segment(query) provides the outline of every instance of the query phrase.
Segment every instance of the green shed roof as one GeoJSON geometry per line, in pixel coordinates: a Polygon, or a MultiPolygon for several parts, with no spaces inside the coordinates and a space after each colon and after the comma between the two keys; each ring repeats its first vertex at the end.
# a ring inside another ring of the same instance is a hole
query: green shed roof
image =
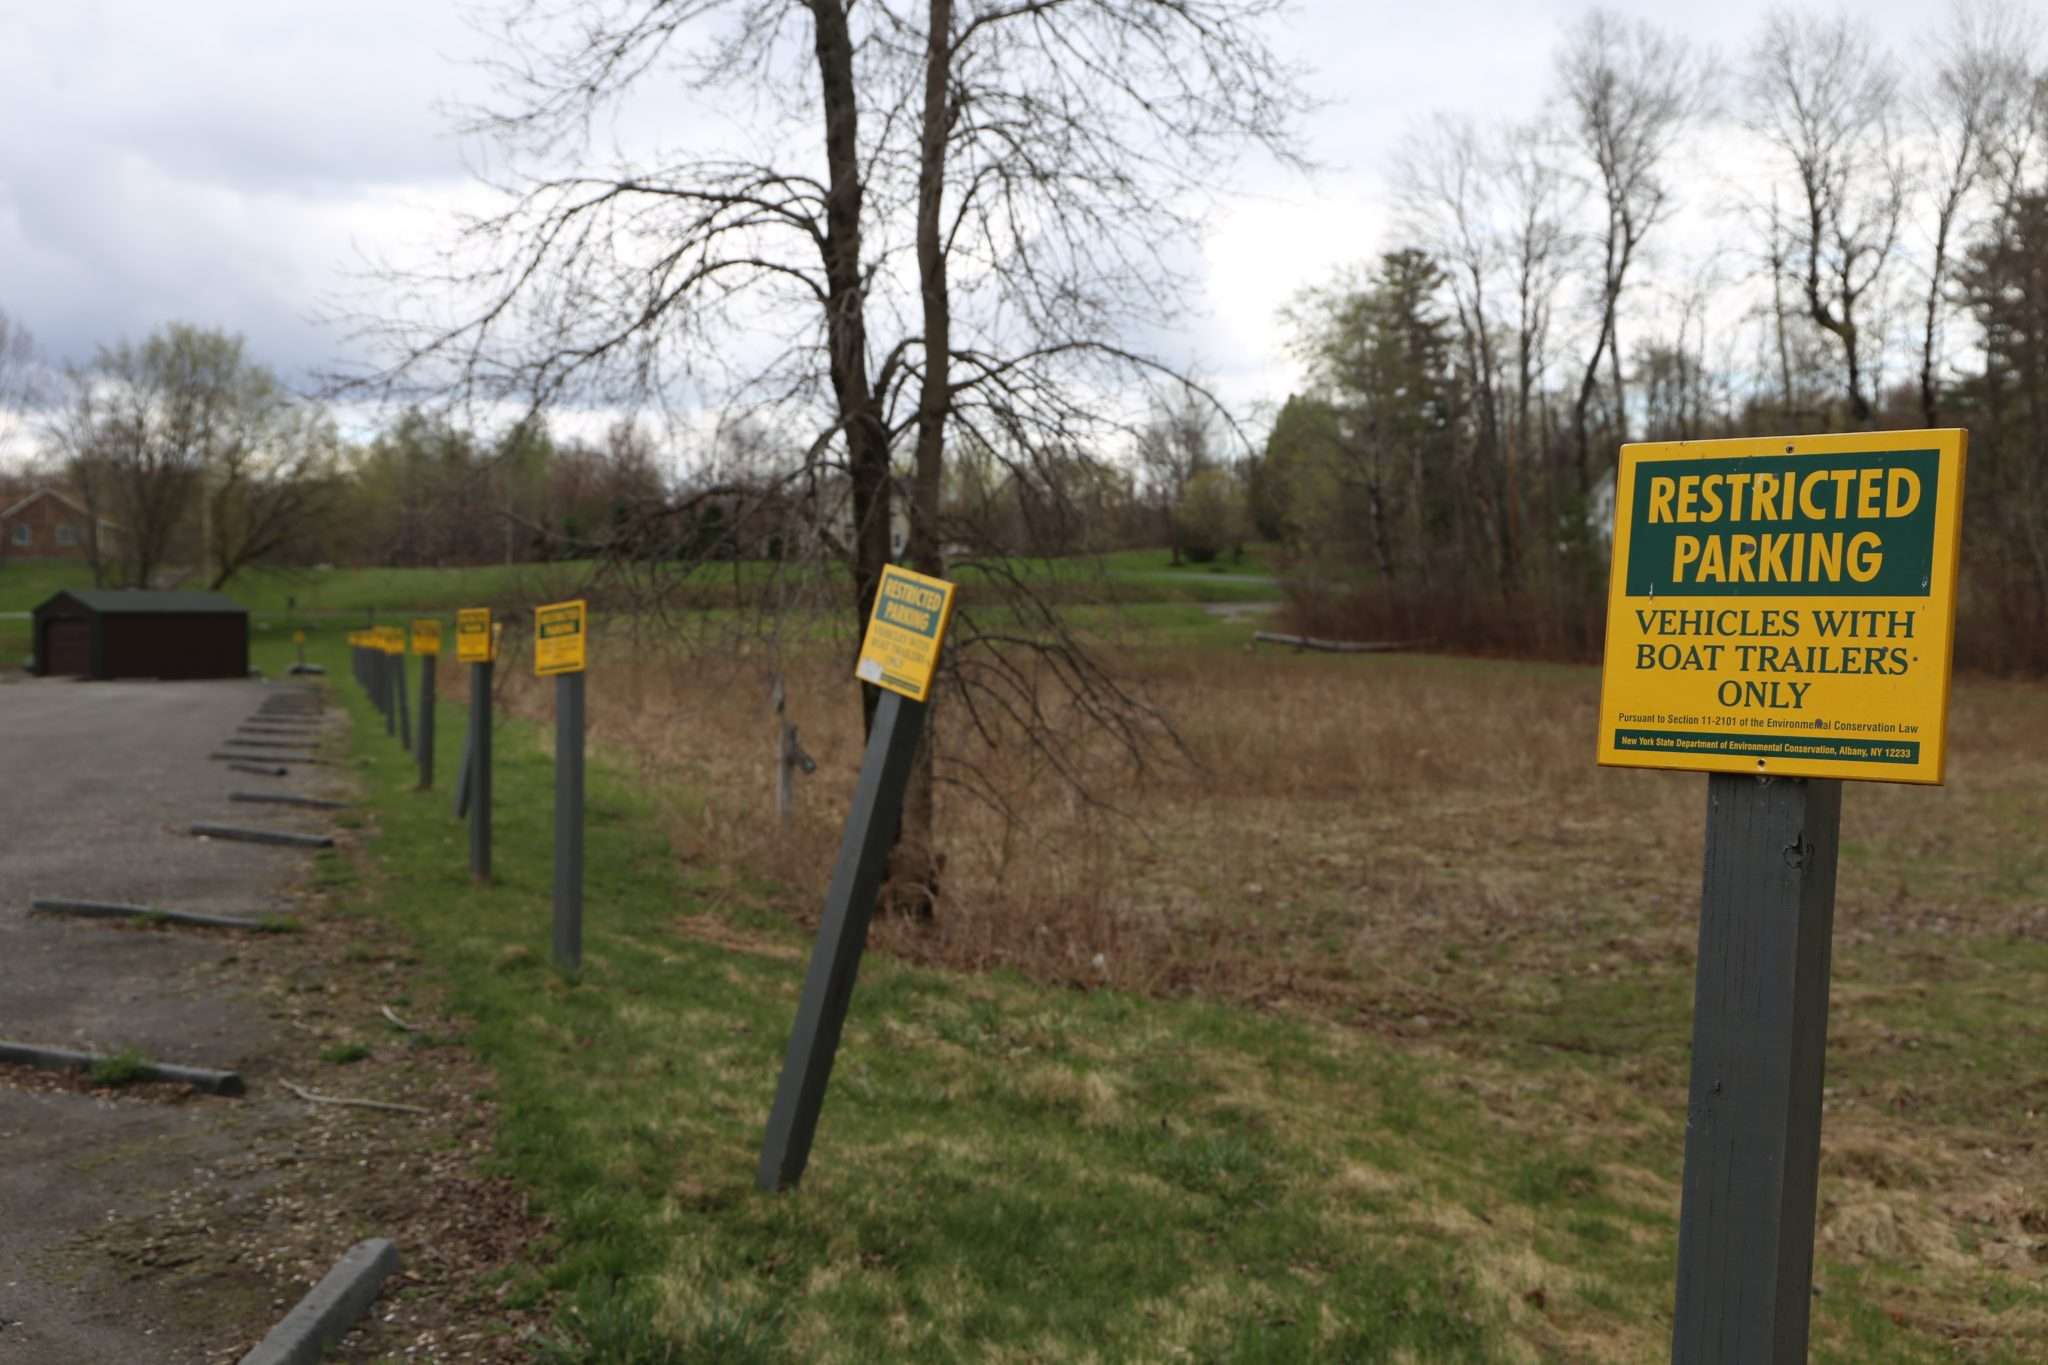
{"type": "Polygon", "coordinates": [[[220,593],[199,591],[104,590],[68,590],[57,594],[42,605],[47,606],[61,598],[67,597],[95,612],[103,614],[231,614],[246,615],[246,609],[232,599],[220,593]]]}

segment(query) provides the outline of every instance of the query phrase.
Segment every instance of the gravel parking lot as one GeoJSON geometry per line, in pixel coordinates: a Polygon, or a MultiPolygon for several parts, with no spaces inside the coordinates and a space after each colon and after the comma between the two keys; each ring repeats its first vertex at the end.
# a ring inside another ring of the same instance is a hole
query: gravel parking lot
{"type": "MultiPolygon", "coordinates": [[[[132,1049],[152,1059],[241,1070],[256,1084],[277,1041],[277,1023],[233,966],[249,939],[227,932],[170,932],[29,914],[31,898],[52,896],[256,916],[290,913],[290,891],[308,866],[303,851],[193,838],[187,826],[199,819],[310,832],[324,827],[320,813],[228,802],[237,788],[323,794],[340,780],[329,768],[295,768],[287,779],[240,774],[208,756],[282,686],[256,682],[87,684],[36,679],[0,687],[0,1038],[103,1052],[132,1049]]],[[[223,1325],[270,1311],[253,1282],[178,1285],[65,1255],[99,1226],[221,1191],[195,1190],[224,1162],[290,1125],[291,1111],[274,1104],[82,1091],[16,1077],[0,1082],[0,1361],[56,1365],[216,1360],[223,1325]]]]}

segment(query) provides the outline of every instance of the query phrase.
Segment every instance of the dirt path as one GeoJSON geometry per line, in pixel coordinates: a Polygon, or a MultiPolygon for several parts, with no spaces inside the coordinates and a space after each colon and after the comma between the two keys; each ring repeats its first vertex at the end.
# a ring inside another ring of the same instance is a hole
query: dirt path
{"type": "MultiPolygon", "coordinates": [[[[463,1209],[504,1210],[503,1196],[469,1179],[462,1160],[426,1158],[432,1148],[465,1160],[484,1146],[489,1126],[470,1108],[458,1124],[398,1124],[356,1111],[307,1108],[279,1083],[293,1076],[316,1082],[322,1041],[376,1013],[364,989],[391,991],[393,965],[363,943],[375,929],[331,922],[310,906],[306,852],[190,837],[195,819],[310,832],[332,824],[322,813],[229,803],[228,792],[247,788],[332,796],[346,784],[339,767],[307,767],[284,779],[237,774],[207,757],[281,687],[257,682],[80,684],[52,679],[0,688],[0,1038],[236,1069],[248,1079],[249,1096],[227,1101],[164,1085],[97,1091],[71,1077],[0,1067],[0,1365],[103,1365],[107,1362],[233,1362],[340,1252],[363,1235],[405,1233],[409,1270],[476,1259],[433,1246],[417,1220],[457,1199],[463,1209]],[[303,931],[257,935],[118,926],[29,914],[30,899],[47,896],[132,902],[168,909],[295,917],[303,931]]],[[[457,1049],[370,1076],[352,1069],[349,1088],[407,1099],[438,1084],[472,1089],[457,1049]]],[[[441,1239],[469,1247],[499,1235],[490,1228],[441,1239]]],[[[424,1359],[495,1359],[483,1347],[424,1359]]],[[[453,1307],[431,1314],[433,1334],[445,1334],[453,1307]]]]}

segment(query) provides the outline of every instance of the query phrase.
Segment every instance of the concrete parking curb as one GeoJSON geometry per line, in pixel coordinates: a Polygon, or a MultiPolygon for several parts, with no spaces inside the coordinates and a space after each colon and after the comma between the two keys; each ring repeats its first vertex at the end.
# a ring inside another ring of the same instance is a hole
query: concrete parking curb
{"type": "Polygon", "coordinates": [[[335,844],[331,835],[310,835],[287,832],[239,827],[206,822],[190,825],[190,833],[197,837],[305,848],[331,848],[335,844]]]}
{"type": "Polygon", "coordinates": [[[323,810],[338,810],[347,808],[348,803],[340,801],[282,793],[237,792],[229,793],[230,802],[282,805],[323,810]]]}
{"type": "MultiPolygon", "coordinates": [[[[165,1063],[144,1062],[137,1065],[132,1072],[134,1079],[182,1083],[207,1092],[227,1096],[240,1096],[245,1090],[243,1079],[235,1072],[165,1063]]],[[[103,1055],[47,1046],[0,1040],[0,1062],[54,1069],[88,1070],[114,1059],[103,1055]]]]}
{"type": "Polygon", "coordinates": [[[291,754],[275,754],[267,752],[250,751],[246,752],[218,752],[209,754],[208,759],[235,762],[246,762],[253,759],[300,765],[326,766],[326,760],[309,755],[291,754]]]}
{"type": "Polygon", "coordinates": [[[31,900],[31,909],[38,912],[69,915],[86,918],[152,920],[181,925],[261,931],[267,927],[264,921],[242,917],[157,909],[146,906],[53,898],[31,900]]]}
{"type": "Polygon", "coordinates": [[[288,776],[288,769],[281,766],[258,765],[244,762],[231,762],[228,766],[230,770],[256,775],[275,777],[288,776]]]}
{"type": "Polygon", "coordinates": [[[386,1278],[400,1270],[400,1257],[395,1244],[388,1239],[369,1239],[350,1248],[327,1274],[257,1346],[241,1358],[240,1365],[317,1365],[329,1347],[340,1340],[375,1300],[386,1278]]]}

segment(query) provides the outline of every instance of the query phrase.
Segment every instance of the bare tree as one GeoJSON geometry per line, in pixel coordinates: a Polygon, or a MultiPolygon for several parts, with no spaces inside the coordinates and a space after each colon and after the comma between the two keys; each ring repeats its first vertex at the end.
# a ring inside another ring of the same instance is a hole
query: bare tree
{"type": "MultiPolygon", "coordinates": [[[[1512,583],[1514,569],[1506,503],[1507,483],[1503,453],[1502,374],[1493,298],[1505,252],[1499,217],[1497,160],[1480,130],[1468,120],[1439,116],[1411,133],[1399,152],[1394,166],[1394,187],[1405,235],[1422,244],[1444,268],[1467,379],[1467,395],[1475,410],[1469,475],[1489,502],[1497,583],[1505,591],[1512,583]]],[[[1414,529],[1418,545],[1427,535],[1419,520],[1414,529]]],[[[1419,519],[1424,511],[1418,500],[1413,513],[1419,519]]]]}
{"type": "Polygon", "coordinates": [[[68,373],[74,399],[55,428],[71,484],[79,493],[88,513],[87,549],[96,584],[104,583],[110,572],[128,586],[149,588],[172,556],[175,541],[197,492],[203,461],[202,443],[212,416],[207,398],[191,389],[174,392],[176,366],[161,338],[139,347],[126,343],[101,350],[93,367],[68,373]],[[120,527],[113,546],[104,545],[101,529],[110,520],[120,527]]]}
{"type": "MultiPolygon", "coordinates": [[[[894,508],[908,492],[908,560],[929,573],[947,568],[941,496],[948,435],[962,430],[1022,460],[1100,448],[1132,426],[1103,396],[1172,368],[1123,339],[1176,316],[1187,290],[1182,270],[1219,172],[1248,145],[1291,160],[1296,81],[1262,37],[1282,0],[529,0],[507,11],[500,105],[471,122],[506,156],[503,208],[469,224],[444,271],[410,279],[419,309],[383,324],[400,358],[379,380],[541,405],[594,398],[745,408],[789,434],[796,452],[770,491],[809,497],[829,478],[850,488],[851,618],[864,618],[890,550],[894,508]],[[751,134],[723,149],[600,154],[589,131],[641,89],[674,77],[701,99],[746,111],[751,134]],[[893,469],[908,454],[907,491],[893,469]]],[[[960,618],[960,646],[990,655],[976,670],[955,665],[956,690],[990,683],[1014,716],[1036,715],[1035,677],[1096,689],[1103,679],[1046,612],[985,630],[971,608],[960,618]]],[[[929,775],[908,802],[904,845],[929,846],[929,775]]],[[[684,516],[715,491],[700,487],[667,511],[684,516]]]]}
{"type": "Polygon", "coordinates": [[[288,400],[264,371],[241,392],[239,410],[230,414],[213,441],[202,476],[209,588],[217,591],[248,566],[281,556],[322,526],[336,502],[340,437],[327,413],[288,400]]]}
{"type": "Polygon", "coordinates": [[[327,478],[337,440],[322,416],[299,407],[270,371],[249,361],[241,337],[172,323],[142,343],[102,348],[92,368],[70,373],[73,401],[52,427],[70,478],[88,509],[88,552],[97,582],[104,580],[112,557],[127,585],[149,588],[188,549],[205,562],[208,585],[217,589],[247,564],[269,556],[310,526],[332,493],[327,478]],[[108,520],[119,527],[113,548],[101,543],[101,527],[108,520]]]}
{"type": "Polygon", "coordinates": [[[1792,259],[1809,318],[1838,341],[1843,357],[1845,390],[1853,421],[1869,422],[1873,408],[1863,372],[1869,355],[1866,306],[1882,284],[1897,245],[1908,198],[1909,172],[1896,129],[1898,82],[1891,64],[1847,12],[1827,19],[1781,9],[1772,13],[1749,58],[1748,89],[1752,126],[1790,169],[1799,211],[1789,230],[1792,259]]]}
{"type": "Polygon", "coordinates": [[[1180,565],[1184,552],[1182,525],[1179,512],[1196,477],[1219,466],[1215,436],[1206,410],[1199,400],[1191,399],[1161,411],[1138,432],[1134,445],[1136,461],[1145,478],[1147,493],[1156,507],[1160,528],[1169,545],[1172,564],[1180,565]]]}
{"type": "MultiPolygon", "coordinates": [[[[1392,177],[1404,234],[1443,268],[1466,381],[1455,388],[1455,401],[1470,404],[1470,411],[1444,420],[1471,427],[1463,474],[1484,502],[1483,543],[1468,546],[1466,554],[1490,557],[1502,592],[1514,587],[1523,555],[1524,470],[1542,447],[1542,382],[1549,365],[1549,337],[1573,239],[1567,222],[1576,194],[1558,162],[1555,133],[1542,123],[1483,130],[1468,121],[1440,117],[1412,132],[1397,156],[1392,177]]],[[[1411,496],[1409,533],[1418,546],[1426,543],[1425,499],[1411,496]]],[[[1425,483],[1418,466],[1408,481],[1418,491],[1425,483]]],[[[1411,443],[1412,459],[1421,460],[1423,443],[1411,443]]]]}
{"type": "Polygon", "coordinates": [[[1987,173],[1995,173],[1998,130],[2011,126],[2032,95],[2032,54],[2038,42],[2038,24],[2008,0],[1954,0],[1946,27],[1936,43],[1937,65],[1916,103],[1933,164],[1929,189],[1932,237],[1921,332],[1919,382],[1922,418],[1927,427],[1939,426],[1939,378],[1950,271],[1960,219],[1987,173]]]}
{"type": "Polygon", "coordinates": [[[1576,149],[1592,170],[1600,210],[1591,248],[1599,255],[1595,294],[1598,322],[1574,401],[1573,418],[1579,491],[1585,495],[1593,481],[1588,414],[1604,359],[1609,367],[1618,440],[1627,439],[1627,408],[1618,320],[1623,294],[1645,239],[1674,209],[1666,165],[1680,139],[1707,109],[1715,71],[1701,51],[1643,22],[1631,24],[1609,10],[1594,9],[1572,31],[1558,60],[1558,79],[1576,149]]]}
{"type": "Polygon", "coordinates": [[[1543,455],[1542,424],[1531,407],[1542,402],[1544,381],[1550,365],[1549,342],[1557,302],[1575,243],[1569,222],[1578,197],[1559,163],[1555,130],[1544,122],[1511,129],[1505,135],[1500,159],[1501,199],[1507,218],[1505,249],[1515,303],[1514,340],[1514,398],[1503,455],[1505,467],[1506,537],[1512,545],[1522,540],[1522,510],[1527,497],[1523,477],[1533,458],[1543,455]]]}
{"type": "Polygon", "coordinates": [[[0,453],[4,450],[21,426],[23,415],[39,404],[41,388],[41,364],[39,351],[29,330],[0,309],[0,453]]]}

